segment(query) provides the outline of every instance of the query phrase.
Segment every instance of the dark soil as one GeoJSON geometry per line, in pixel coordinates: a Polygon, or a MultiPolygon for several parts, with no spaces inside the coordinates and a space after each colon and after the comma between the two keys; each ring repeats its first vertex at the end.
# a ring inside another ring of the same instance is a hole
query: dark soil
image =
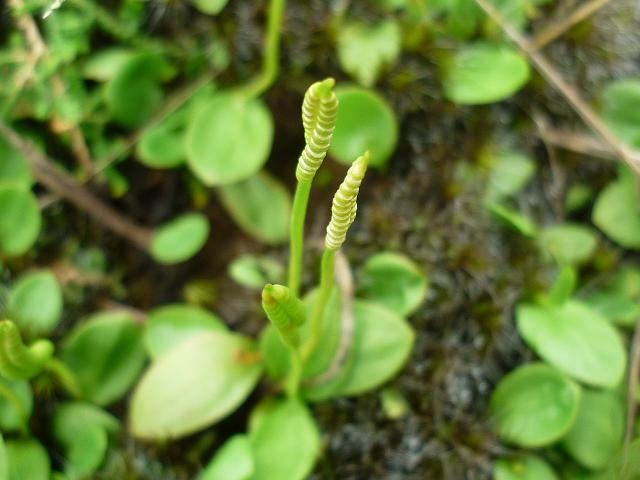
{"type": "MultiPolygon", "coordinates": [[[[611,163],[559,153],[553,166],[530,118],[541,110],[558,126],[581,126],[567,104],[539,78],[512,100],[494,106],[459,108],[442,99],[437,67],[442,54],[453,46],[426,37],[421,47],[404,54],[400,62],[376,86],[390,100],[401,121],[400,144],[386,171],[371,173],[363,186],[358,219],[347,241],[346,252],[355,271],[370,253],[381,250],[402,251],[428,272],[431,288],[425,305],[409,319],[418,334],[412,356],[401,374],[391,382],[408,400],[409,412],[399,420],[387,420],[381,406],[379,390],[357,398],[336,400],[313,406],[323,434],[325,450],[312,478],[349,480],[490,479],[493,458],[506,451],[492,435],[486,407],[493,387],[504,373],[531,357],[514,328],[512,318],[515,303],[547,287],[553,269],[540,258],[536,246],[522,236],[501,228],[480,203],[484,179],[459,175],[463,166],[474,163],[479,148],[491,138],[505,138],[537,159],[538,176],[517,200],[517,207],[543,225],[564,218],[563,195],[569,184],[581,180],[598,188],[615,173],[611,163]]],[[[263,252],[285,261],[286,249],[264,247],[239,232],[213,195],[206,210],[214,225],[210,243],[196,259],[174,268],[161,267],[65,205],[51,207],[47,213],[47,234],[39,250],[49,252],[37,262],[44,264],[61,252],[97,245],[105,251],[111,279],[104,285],[86,289],[69,317],[90,311],[115,294],[122,302],[143,310],[180,299],[183,286],[193,279],[209,279],[216,287],[211,307],[236,330],[255,336],[264,325],[256,292],[235,285],[226,274],[227,263],[242,252],[263,252]]],[[[326,26],[337,2],[289,0],[286,11],[281,74],[265,98],[275,114],[275,144],[267,168],[292,185],[294,168],[303,140],[298,111],[304,90],[311,82],[330,75],[347,82],[337,65],[332,40],[326,26]]],[[[547,49],[552,62],[590,98],[597,96],[599,86],[609,78],[637,72],[640,37],[636,29],[640,8],[633,0],[617,2],[547,49]]],[[[190,479],[227,435],[244,430],[248,410],[270,387],[266,383],[241,410],[214,428],[187,439],[162,446],[140,444],[122,436],[123,448],[114,448],[100,478],[190,479]]],[[[175,1],[149,2],[149,32],[179,36],[181,28],[205,33],[210,29],[230,42],[232,63],[221,82],[231,84],[249,78],[260,62],[265,2],[232,1],[218,20],[205,19],[175,1]]],[[[131,161],[120,167],[134,188],[118,205],[148,225],[157,224],[189,206],[188,191],[176,173],[152,173],[131,161]]],[[[328,160],[325,166],[334,176],[313,195],[308,232],[311,241],[321,238],[328,217],[330,196],[344,170],[328,160]]],[[[370,18],[379,15],[364,2],[353,2],[348,15],[370,18]]],[[[311,252],[306,276],[307,286],[312,286],[317,268],[317,252],[311,252]]],[[[121,402],[116,413],[126,416],[126,402],[121,402]]],[[[541,28],[549,17],[533,25],[541,28]]]]}

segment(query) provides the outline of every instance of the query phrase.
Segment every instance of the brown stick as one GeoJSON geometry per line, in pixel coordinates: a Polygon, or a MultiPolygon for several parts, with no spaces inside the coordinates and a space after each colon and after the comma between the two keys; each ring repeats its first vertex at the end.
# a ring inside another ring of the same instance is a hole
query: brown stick
{"type": "Polygon", "coordinates": [[[611,1],[612,0],[591,0],[582,4],[566,17],[559,21],[556,21],[536,35],[531,42],[531,48],[535,50],[540,50],[563,34],[575,25],[586,19],[611,1]]]}
{"type": "Polygon", "coordinates": [[[561,129],[545,129],[540,130],[540,134],[546,142],[553,146],[585,155],[610,160],[617,160],[617,156],[610,146],[587,134],[561,129]]]}
{"type": "Polygon", "coordinates": [[[488,0],[474,0],[480,7],[493,21],[497,23],[506,34],[524,54],[528,56],[531,62],[541,75],[557,90],[562,94],[570,105],[585,122],[591,128],[607,143],[619,158],[640,175],[640,154],[621,143],[609,128],[589,105],[584,101],[573,87],[565,81],[541,52],[535,50],[529,42],[521,33],[508,23],[488,0]]]}
{"type": "MultiPolygon", "coordinates": [[[[41,58],[49,55],[49,51],[41,35],[37,25],[33,18],[29,14],[24,11],[24,4],[23,0],[9,0],[9,4],[14,13],[16,19],[16,23],[22,32],[33,56],[33,67],[41,58]]],[[[62,132],[69,132],[71,144],[71,149],[75,157],[85,174],[92,175],[94,167],[86,141],[82,132],[78,126],[63,121],[59,120],[53,123],[56,129],[62,132]]],[[[51,84],[54,94],[59,97],[66,95],[66,90],[65,83],[59,75],[55,73],[51,76],[51,84]]]]}
{"type": "Polygon", "coordinates": [[[64,198],[81,210],[122,237],[130,241],[140,249],[147,251],[151,241],[152,230],[138,224],[133,220],[109,206],[91,192],[79,185],[67,174],[56,167],[50,159],[36,149],[31,142],[23,138],[6,123],[0,120],[0,134],[25,157],[37,181],[48,189],[64,198]]]}

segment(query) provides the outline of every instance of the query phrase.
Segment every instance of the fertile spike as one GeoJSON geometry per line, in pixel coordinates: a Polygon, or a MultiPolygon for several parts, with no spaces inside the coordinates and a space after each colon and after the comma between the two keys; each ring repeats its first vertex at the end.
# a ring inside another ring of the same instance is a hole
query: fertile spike
{"type": "Polygon", "coordinates": [[[48,340],[39,340],[35,342],[29,347],[25,347],[18,330],[14,323],[8,320],[5,320],[0,323],[0,373],[5,376],[12,379],[27,379],[32,377],[39,373],[53,353],[53,344],[48,340]]]}
{"type": "Polygon", "coordinates": [[[278,330],[284,341],[294,346],[299,344],[298,327],[304,323],[306,315],[306,308],[302,301],[295,296],[287,287],[280,285],[267,284],[262,291],[262,302],[263,308],[268,318],[278,330]]]}
{"type": "Polygon", "coordinates": [[[333,199],[331,220],[327,228],[325,243],[326,248],[332,250],[337,250],[341,247],[345,240],[347,231],[355,219],[357,208],[356,202],[360,186],[366,172],[369,159],[369,151],[355,160],[349,169],[345,178],[335,195],[333,199]]]}

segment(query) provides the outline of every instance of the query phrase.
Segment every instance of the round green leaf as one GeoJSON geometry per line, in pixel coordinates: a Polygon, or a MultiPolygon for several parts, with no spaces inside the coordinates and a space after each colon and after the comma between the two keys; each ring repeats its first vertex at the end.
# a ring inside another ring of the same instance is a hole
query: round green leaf
{"type": "Polygon", "coordinates": [[[198,475],[198,480],[249,480],[252,476],[254,472],[254,461],[250,442],[248,436],[243,434],[237,434],[232,437],[218,450],[213,458],[203,471],[198,475]]]}
{"type": "Polygon", "coordinates": [[[76,376],[81,390],[85,398],[99,405],[107,405],[121,398],[135,381],[143,367],[146,356],[142,338],[142,331],[128,313],[119,311],[106,311],[94,315],[73,330],[63,342],[61,350],[61,358],[66,363],[76,376]]]}
{"type": "Polygon", "coordinates": [[[626,352],[620,336],[613,326],[597,313],[584,304],[574,300],[570,300],[561,305],[555,306],[519,305],[516,311],[516,317],[518,329],[525,342],[544,359],[555,367],[580,381],[590,385],[614,389],[622,380],[626,364],[626,352]]]}
{"type": "Polygon", "coordinates": [[[318,429],[312,416],[305,405],[300,400],[292,398],[278,401],[261,410],[258,421],[252,422],[249,434],[249,438],[254,458],[255,471],[251,478],[262,480],[303,480],[310,474],[320,451],[320,439],[318,429]]]}
{"type": "Polygon", "coordinates": [[[485,201],[498,201],[519,192],[527,183],[535,173],[535,164],[533,160],[525,154],[518,151],[501,149],[494,152],[492,148],[481,154],[481,162],[488,167],[490,171],[485,197],[485,201]]]}
{"type": "Polygon", "coordinates": [[[270,112],[260,99],[247,99],[238,93],[230,92],[216,92],[192,117],[187,134],[187,163],[196,176],[208,186],[229,185],[248,178],[257,173],[267,160],[271,148],[273,133],[273,122],[270,112]]]}
{"type": "Polygon", "coordinates": [[[3,138],[0,138],[0,185],[10,185],[19,187],[25,190],[29,190],[34,182],[28,165],[23,156],[3,138]]]}
{"type": "Polygon", "coordinates": [[[291,210],[291,197],[285,186],[273,177],[265,172],[261,172],[239,183],[218,188],[220,199],[238,226],[251,236],[262,242],[269,244],[277,244],[287,240],[289,233],[289,222],[291,210]]]}
{"type": "Polygon", "coordinates": [[[497,435],[507,442],[528,448],[534,448],[550,445],[567,433],[575,421],[578,411],[582,391],[578,385],[550,366],[540,363],[534,363],[520,367],[504,377],[493,392],[490,403],[490,409],[497,435]]]}
{"type": "Polygon", "coordinates": [[[173,168],[182,164],[186,159],[186,147],[185,138],[189,112],[188,108],[181,108],[166,118],[156,125],[145,131],[141,138],[136,150],[137,156],[141,163],[152,168],[173,168]]]}
{"type": "Polygon", "coordinates": [[[507,45],[483,43],[477,43],[464,47],[454,55],[444,72],[444,93],[446,98],[456,103],[469,105],[494,103],[506,99],[522,88],[529,78],[529,66],[525,58],[515,50],[507,45]]]}
{"type": "Polygon", "coordinates": [[[50,480],[51,469],[49,456],[44,448],[40,443],[33,439],[28,439],[12,440],[6,441],[5,445],[9,468],[9,479],[14,480],[50,480]]]}
{"type": "Polygon", "coordinates": [[[113,120],[126,127],[131,128],[139,126],[149,119],[162,102],[163,93],[159,83],[171,76],[171,68],[163,58],[157,54],[147,53],[139,53],[128,58],[106,86],[105,93],[106,102],[109,107],[113,120]]]}
{"type": "Polygon", "coordinates": [[[636,250],[640,249],[640,211],[637,206],[638,195],[635,186],[628,181],[618,180],[607,185],[598,196],[593,210],[592,219],[595,225],[614,241],[623,247],[636,250]]]}
{"type": "Polygon", "coordinates": [[[165,354],[173,348],[187,339],[200,333],[215,330],[226,330],[225,324],[214,314],[199,307],[185,304],[174,304],[157,308],[150,313],[145,326],[145,344],[152,358],[156,359],[165,354]]]}
{"type": "Polygon", "coordinates": [[[153,363],[140,382],[132,399],[130,415],[130,427],[135,437],[159,440],[184,436],[206,427],[226,416],[241,404],[255,387],[262,371],[262,365],[257,357],[254,344],[242,336],[219,331],[198,334],[183,342],[153,363]]]}
{"type": "Polygon", "coordinates": [[[552,256],[558,264],[578,265],[586,262],[592,257],[597,245],[597,236],[591,229],[580,224],[564,223],[543,228],[539,233],[539,240],[541,248],[552,256]]]}
{"type": "Polygon", "coordinates": [[[187,260],[196,254],[204,245],[208,237],[210,228],[207,218],[203,215],[199,213],[189,213],[180,216],[161,226],[155,232],[151,240],[150,252],[153,258],[160,263],[169,264],[179,263],[187,260]]]}
{"type": "Polygon", "coordinates": [[[29,383],[24,380],[10,380],[0,377],[0,430],[3,432],[10,432],[22,430],[27,424],[33,409],[33,394],[29,383]]]}
{"type": "Polygon", "coordinates": [[[63,300],[61,288],[55,276],[49,271],[44,270],[27,274],[19,279],[10,291],[7,308],[9,318],[19,327],[21,331],[26,332],[33,336],[45,335],[53,331],[61,317],[63,306],[63,300]]]}
{"type": "Polygon", "coordinates": [[[602,116],[617,136],[625,142],[636,147],[640,147],[640,79],[625,79],[612,82],[607,85],[604,90],[600,101],[602,116]]]}
{"type": "Polygon", "coordinates": [[[546,462],[535,456],[529,454],[529,456],[511,459],[507,459],[503,458],[496,461],[494,469],[494,480],[558,480],[559,478],[552,469],[546,462]]]}
{"type": "Polygon", "coordinates": [[[117,419],[104,411],[90,404],[78,402],[60,404],[56,409],[53,419],[53,432],[56,439],[64,447],[65,455],[65,473],[71,478],[85,478],[97,470],[103,462],[108,446],[108,432],[116,431],[120,427],[117,419]]]}
{"type": "Polygon", "coordinates": [[[369,165],[375,167],[384,167],[395,149],[398,136],[398,125],[394,112],[384,99],[373,91],[356,87],[344,87],[334,89],[339,101],[338,117],[329,152],[337,161],[345,165],[349,165],[366,151],[369,150],[371,155],[369,165]]]}
{"type": "Polygon", "coordinates": [[[127,61],[131,59],[134,54],[131,50],[125,48],[115,47],[101,50],[91,54],[84,63],[82,67],[82,73],[85,78],[101,82],[109,80],[123,68],[127,61]]]}
{"type": "Polygon", "coordinates": [[[21,187],[9,186],[0,186],[0,230],[0,256],[18,256],[29,250],[37,239],[41,225],[41,214],[35,196],[29,191],[25,191],[21,187]]]}
{"type": "Polygon", "coordinates": [[[622,445],[625,425],[625,416],[621,401],[616,394],[604,391],[594,391],[584,390],[577,418],[573,426],[562,441],[563,446],[578,463],[592,470],[599,470],[607,466],[622,445]]]}
{"type": "Polygon", "coordinates": [[[218,14],[226,5],[229,0],[192,0],[192,2],[198,10],[205,14],[214,15],[218,14]]]}
{"type": "Polygon", "coordinates": [[[229,276],[237,283],[248,288],[258,289],[262,289],[266,283],[276,283],[283,277],[283,266],[274,259],[268,256],[257,256],[249,254],[243,254],[233,260],[228,267],[229,276]]]}
{"type": "Polygon", "coordinates": [[[354,313],[356,320],[355,336],[353,340],[352,365],[346,378],[339,388],[336,396],[349,396],[358,395],[381,385],[397,374],[409,357],[414,343],[415,335],[411,327],[403,318],[391,311],[373,302],[361,301],[354,301],[354,313]]]}
{"type": "Polygon", "coordinates": [[[366,299],[378,302],[400,315],[409,315],[419,307],[425,298],[428,284],[425,276],[415,264],[405,256],[390,252],[382,252],[368,258],[361,272],[361,276],[358,285],[358,295],[366,299]]]}

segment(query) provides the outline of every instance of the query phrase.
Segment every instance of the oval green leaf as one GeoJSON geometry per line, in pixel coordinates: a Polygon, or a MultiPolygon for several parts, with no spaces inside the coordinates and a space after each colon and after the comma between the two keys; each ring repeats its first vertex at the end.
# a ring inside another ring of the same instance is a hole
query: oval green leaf
{"type": "Polygon", "coordinates": [[[514,49],[507,45],[483,43],[476,43],[464,47],[455,54],[445,69],[444,76],[444,94],[446,98],[458,104],[469,105],[494,103],[510,97],[526,84],[529,78],[529,66],[525,58],[514,49]]]}
{"type": "Polygon", "coordinates": [[[269,244],[278,244],[287,240],[289,233],[289,222],[291,210],[291,197],[285,186],[279,181],[266,172],[262,172],[236,184],[220,187],[218,191],[222,202],[231,216],[241,229],[259,241],[269,244]]]}
{"type": "Polygon", "coordinates": [[[9,467],[9,480],[20,480],[24,479],[35,480],[50,480],[51,469],[49,456],[43,446],[37,440],[30,438],[16,440],[10,440],[5,442],[6,451],[9,467]]]}
{"type": "Polygon", "coordinates": [[[133,435],[139,438],[160,440],[184,436],[206,427],[226,416],[241,404],[255,387],[262,371],[262,365],[258,359],[253,342],[241,336],[221,331],[202,333],[188,339],[157,360],[145,374],[135,391],[130,409],[130,427],[133,435]]]}
{"type": "Polygon", "coordinates": [[[398,123],[393,111],[384,98],[373,91],[367,89],[355,87],[341,87],[334,90],[339,101],[338,117],[329,152],[334,159],[345,165],[349,165],[364,152],[369,150],[371,155],[369,165],[380,168],[384,167],[395,149],[398,137],[398,123]]]}
{"type": "Polygon", "coordinates": [[[0,185],[4,186],[9,185],[21,188],[29,191],[34,182],[30,169],[24,157],[3,138],[0,138],[0,185]]]}
{"type": "Polygon", "coordinates": [[[216,15],[225,7],[229,0],[192,0],[192,2],[198,10],[199,10],[203,13],[211,15],[216,15]]]}
{"type": "Polygon", "coordinates": [[[19,279],[10,292],[7,306],[8,316],[19,327],[21,331],[33,336],[47,335],[56,327],[62,315],[63,303],[62,291],[56,277],[49,271],[44,270],[27,274],[19,279]]]}
{"type": "Polygon", "coordinates": [[[413,262],[403,255],[390,252],[382,252],[369,257],[362,269],[360,279],[358,283],[358,296],[380,303],[400,315],[408,315],[415,311],[424,301],[428,288],[427,278],[413,262]]]}
{"type": "Polygon", "coordinates": [[[506,442],[528,448],[536,448],[552,444],[566,434],[574,423],[577,415],[581,396],[580,386],[550,366],[540,363],[534,363],[520,367],[503,378],[493,392],[490,402],[490,409],[497,435],[506,442]]]}
{"type": "Polygon", "coordinates": [[[136,153],[140,162],[149,167],[164,169],[177,167],[185,162],[186,158],[186,144],[185,139],[189,113],[188,108],[182,108],[168,116],[159,123],[150,128],[144,132],[136,148],[136,153]]]}
{"type": "Polygon", "coordinates": [[[30,249],[37,239],[41,226],[41,214],[35,196],[29,191],[25,191],[22,187],[10,186],[0,186],[0,230],[0,256],[15,256],[22,255],[30,249]]]}
{"type": "Polygon", "coordinates": [[[623,180],[617,180],[606,186],[598,196],[592,214],[592,219],[595,225],[612,240],[623,247],[636,250],[640,249],[640,210],[632,206],[637,205],[638,194],[636,186],[631,182],[623,180]]]}
{"type": "Polygon", "coordinates": [[[593,230],[581,224],[565,223],[542,228],[539,233],[539,240],[541,248],[552,256],[557,263],[564,265],[577,265],[585,263],[591,258],[595,251],[597,244],[597,236],[593,230]]]}
{"type": "Polygon", "coordinates": [[[215,314],[196,306],[184,304],[173,304],[158,308],[150,312],[146,323],[144,336],[146,347],[153,359],[157,359],[187,339],[202,332],[226,330],[226,326],[215,314]]]}
{"type": "Polygon", "coordinates": [[[600,101],[602,116],[605,121],[619,138],[630,145],[636,147],[640,147],[640,79],[624,79],[614,81],[610,83],[605,87],[600,101]]]}
{"type": "Polygon", "coordinates": [[[519,305],[516,311],[517,327],[525,342],[545,360],[560,370],[580,381],[590,385],[614,389],[622,380],[626,364],[626,352],[620,336],[613,326],[604,318],[584,304],[574,300],[570,300],[561,305],[555,306],[519,305]]]}
{"type": "Polygon", "coordinates": [[[533,455],[529,455],[524,457],[509,459],[502,458],[497,460],[494,467],[494,480],[558,480],[559,478],[550,466],[544,461],[533,455]]]}
{"type": "Polygon", "coordinates": [[[612,459],[621,447],[625,428],[625,415],[621,400],[616,394],[605,391],[594,391],[584,390],[577,418],[573,426],[561,442],[564,447],[575,460],[583,466],[592,470],[599,470],[609,465],[612,459]]]}
{"type": "Polygon", "coordinates": [[[199,179],[209,186],[229,185],[248,178],[257,173],[267,160],[271,148],[273,133],[273,122],[270,112],[260,99],[247,99],[238,93],[230,92],[216,92],[208,102],[197,110],[190,122],[187,133],[187,161],[190,168],[199,179]]]}
{"type": "Polygon", "coordinates": [[[29,383],[24,380],[10,380],[0,377],[0,387],[2,391],[0,395],[0,430],[3,432],[25,431],[29,419],[33,409],[33,393],[29,383]]]}
{"type": "Polygon", "coordinates": [[[293,398],[278,401],[267,407],[262,407],[258,421],[252,422],[249,434],[249,438],[255,462],[255,470],[251,480],[303,480],[311,473],[320,449],[320,439],[318,429],[314,420],[306,406],[299,400],[293,398]]]}
{"type": "Polygon", "coordinates": [[[107,311],[93,315],[73,330],[63,342],[61,350],[61,358],[75,374],[84,397],[94,403],[101,405],[107,405],[121,398],[135,381],[143,367],[146,356],[142,338],[142,331],[128,313],[117,311],[107,311]]]}
{"type": "Polygon", "coordinates": [[[198,480],[247,480],[251,479],[254,472],[254,464],[253,455],[250,442],[248,436],[243,434],[237,434],[232,437],[222,445],[213,458],[203,471],[198,475],[198,480]]]}
{"type": "Polygon", "coordinates": [[[209,235],[210,228],[207,217],[199,213],[189,213],[180,216],[159,227],[154,233],[151,243],[150,252],[153,258],[157,261],[164,264],[176,264],[187,260],[195,255],[205,244],[209,235]]]}

